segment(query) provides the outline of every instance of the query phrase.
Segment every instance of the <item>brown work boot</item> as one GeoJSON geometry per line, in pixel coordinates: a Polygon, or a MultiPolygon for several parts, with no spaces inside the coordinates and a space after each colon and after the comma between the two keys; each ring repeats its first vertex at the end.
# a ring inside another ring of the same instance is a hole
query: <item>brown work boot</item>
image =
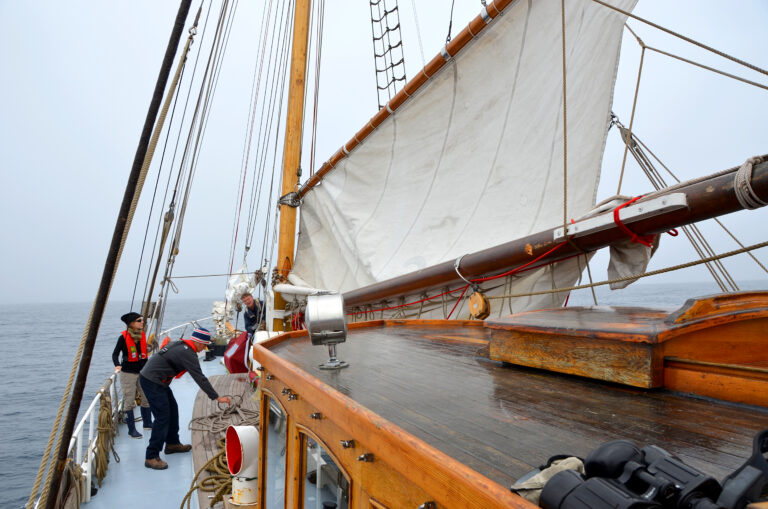
{"type": "Polygon", "coordinates": [[[148,459],[145,460],[145,467],[157,470],[167,469],[168,465],[165,461],[158,457],[154,458],[148,459]]]}
{"type": "Polygon", "coordinates": [[[181,453],[189,452],[192,448],[192,446],[188,444],[166,444],[165,451],[166,454],[181,453]]]}

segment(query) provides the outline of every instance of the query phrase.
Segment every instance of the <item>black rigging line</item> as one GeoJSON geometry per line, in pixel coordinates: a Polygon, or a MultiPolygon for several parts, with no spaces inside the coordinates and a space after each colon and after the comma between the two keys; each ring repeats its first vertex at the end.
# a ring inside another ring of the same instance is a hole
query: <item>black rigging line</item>
{"type": "Polygon", "coordinates": [[[191,1],[185,0],[180,5],[146,118],[129,177],[99,286],[92,310],[87,332],[84,336],[82,353],[79,361],[76,380],[72,390],[65,420],[58,442],[58,450],[55,457],[56,463],[51,465],[47,492],[43,490],[46,498],[39,503],[46,509],[52,509],[56,505],[58,492],[68,453],[69,443],[68,437],[72,435],[86,382],[95,343],[102,317],[119,259],[120,249],[135,192],[154,123],[161,105],[163,92],[167,83],[191,1]]]}
{"type": "MultiPolygon", "coordinates": [[[[264,133],[265,115],[268,110],[262,97],[261,104],[261,112],[256,139],[256,147],[261,148],[257,153],[253,163],[254,176],[251,183],[251,195],[249,201],[249,211],[247,221],[247,226],[245,244],[245,257],[250,249],[253,236],[253,225],[258,215],[258,202],[254,203],[254,196],[260,191],[263,168],[259,163],[265,150],[264,146],[269,144],[271,138],[268,133],[264,133]]],[[[273,93],[269,82],[274,73],[278,73],[277,66],[271,66],[275,48],[277,45],[275,41],[279,39],[277,29],[272,34],[271,40],[269,45],[270,49],[268,60],[269,65],[267,71],[266,82],[267,94],[271,97],[273,93]]],[[[264,62],[264,55],[267,45],[267,34],[265,31],[264,46],[262,47],[261,66],[264,62]]],[[[254,106],[257,107],[258,103],[254,101],[254,106]]],[[[261,72],[258,80],[261,82],[261,72]]]]}
{"type": "MultiPolygon", "coordinates": [[[[283,108],[283,101],[285,97],[285,74],[287,69],[288,63],[287,42],[286,45],[286,51],[284,51],[284,70],[282,74],[283,78],[281,83],[280,102],[278,112],[281,112],[283,108]]],[[[273,164],[273,169],[267,211],[272,207],[269,206],[273,203],[274,192],[275,176],[277,172],[278,165],[273,164]]],[[[269,221],[265,230],[265,242],[263,246],[262,257],[266,259],[266,254],[268,234],[273,228],[269,228],[269,221]]],[[[279,132],[281,123],[282,116],[278,114],[278,122],[275,133],[279,132]]],[[[275,143],[275,147],[273,155],[273,163],[277,158],[277,147],[278,143],[275,143]]],[[[273,254],[273,250],[270,246],[270,251],[269,255],[270,261],[273,254]]],[[[274,242],[274,233],[271,240],[274,242]]],[[[275,214],[275,222],[278,220],[275,214]]]]}
{"type": "Polygon", "coordinates": [[[310,154],[310,176],[314,175],[315,161],[316,137],[318,106],[319,98],[320,77],[322,50],[323,45],[325,0],[321,0],[318,4],[317,27],[317,39],[315,61],[315,75],[313,109],[313,121],[310,154]]]}
{"type": "MultiPolygon", "coordinates": [[[[168,126],[156,178],[149,212],[146,224],[143,240],[132,296],[130,309],[133,309],[142,263],[147,243],[147,239],[155,204],[160,179],[163,169],[163,165],[169,140],[171,135],[178,99],[181,91],[181,87],[177,87],[173,103],[171,115],[168,126]]],[[[183,82],[184,73],[186,66],[182,68],[179,83],[183,82]]],[[[159,224],[156,233],[156,240],[160,229],[159,224]]],[[[152,258],[148,264],[151,267],[152,258]]],[[[160,218],[162,219],[162,207],[160,218]]]]}
{"type": "MultiPolygon", "coordinates": [[[[189,102],[192,95],[191,93],[199,62],[205,40],[212,2],[209,2],[209,6],[207,10],[202,32],[199,42],[197,54],[191,75],[187,92],[181,120],[179,124],[179,128],[170,167],[173,168],[179,151],[179,145],[183,132],[183,128],[189,108],[189,102]]],[[[157,225],[152,254],[150,258],[150,267],[156,256],[162,256],[162,253],[156,253],[159,247],[159,236],[164,216],[160,215],[157,225]]],[[[169,208],[174,207],[178,185],[182,177],[181,176],[184,170],[183,160],[180,165],[176,181],[169,208]]],[[[161,210],[164,210],[168,195],[171,179],[173,175],[173,171],[169,171],[168,178],[166,184],[161,210]]],[[[148,289],[151,276],[151,268],[148,268],[142,295],[146,295],[148,289]]],[[[201,9],[204,2],[204,0],[201,4],[201,9]]]]}
{"type": "MultiPolygon", "coordinates": [[[[262,24],[258,46],[261,50],[254,63],[248,117],[247,128],[247,134],[244,139],[243,152],[241,158],[241,176],[238,191],[242,192],[240,186],[245,184],[243,176],[248,170],[248,163],[250,156],[250,151],[253,140],[253,131],[261,88],[261,79],[263,68],[264,59],[267,43],[267,37],[268,21],[271,17],[271,9],[272,3],[267,4],[265,1],[262,13],[262,24]],[[270,10],[266,11],[269,5],[270,10]]],[[[247,240],[249,237],[249,231],[246,231],[246,240],[245,249],[246,255],[250,248],[250,245],[247,240]]],[[[249,206],[247,224],[250,225],[253,211],[249,206]]]]}
{"type": "MultiPolygon", "coordinates": [[[[270,206],[274,197],[274,189],[275,177],[279,172],[278,153],[280,138],[279,134],[282,120],[283,102],[285,98],[285,91],[286,75],[288,71],[289,49],[288,37],[292,20],[292,14],[289,10],[288,16],[284,16],[285,28],[283,35],[282,53],[280,57],[280,63],[277,67],[278,71],[273,75],[273,90],[268,119],[267,132],[270,132],[276,116],[277,122],[274,131],[274,145],[272,157],[272,173],[265,214],[266,218],[265,235],[265,240],[262,246],[262,259],[264,259],[267,247],[267,235],[270,230],[270,206]],[[279,80],[279,94],[278,89],[277,80],[279,80]]],[[[262,186],[266,167],[269,146],[268,145],[262,158],[261,178],[262,186]]],[[[261,199],[261,192],[257,198],[256,206],[258,210],[261,199]]]]}
{"type": "MultiPolygon", "coordinates": [[[[201,114],[200,104],[207,77],[211,68],[211,58],[221,36],[213,40],[213,42],[204,74],[198,99],[192,119],[187,139],[169,208],[173,208],[175,204],[180,185],[186,178],[185,190],[181,205],[181,208],[171,242],[168,247],[169,251],[163,282],[168,276],[171,269],[173,252],[178,247],[180,234],[183,222],[183,218],[191,184],[194,174],[194,151],[189,167],[189,172],[186,171],[188,157],[196,124],[201,125],[198,121],[201,115],[205,115],[204,110],[201,114]]],[[[159,313],[156,313],[157,319],[155,326],[159,332],[161,325],[170,284],[161,288],[161,307],[159,313]]],[[[227,1],[225,0],[219,15],[216,34],[220,34],[222,24],[223,14],[227,1]]],[[[158,253],[158,262],[163,253],[158,253]]],[[[198,134],[197,143],[201,140],[198,134]]],[[[208,19],[206,17],[206,27],[208,19]]],[[[192,85],[190,82],[190,91],[192,85]]]]}
{"type": "MultiPolygon", "coordinates": [[[[288,30],[285,22],[289,17],[283,9],[279,25],[279,31],[273,32],[272,41],[270,49],[269,63],[275,65],[269,65],[268,69],[273,69],[268,75],[269,87],[269,98],[268,105],[265,109],[262,100],[262,113],[259,126],[258,143],[263,149],[260,154],[259,160],[254,162],[254,170],[258,167],[257,175],[254,179],[254,183],[258,178],[258,184],[252,187],[250,207],[255,211],[253,216],[249,220],[249,232],[248,245],[252,242],[261,196],[260,190],[263,186],[263,179],[272,136],[271,126],[275,115],[280,115],[282,108],[275,109],[278,86],[277,83],[284,83],[285,77],[285,63],[288,47],[287,38],[288,30]]],[[[277,130],[274,136],[275,147],[279,143],[277,130]]],[[[279,103],[282,104],[282,96],[279,103]]]]}

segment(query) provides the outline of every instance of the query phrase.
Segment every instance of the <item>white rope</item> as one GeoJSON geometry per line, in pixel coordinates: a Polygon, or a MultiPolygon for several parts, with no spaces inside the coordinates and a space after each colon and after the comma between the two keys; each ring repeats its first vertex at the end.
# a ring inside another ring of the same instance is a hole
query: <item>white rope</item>
{"type": "Polygon", "coordinates": [[[749,159],[739,168],[734,177],[734,190],[737,198],[741,206],[746,209],[756,209],[762,206],[768,205],[768,203],[760,199],[752,188],[751,184],[753,165],[762,162],[762,158],[758,157],[753,157],[749,159]]]}

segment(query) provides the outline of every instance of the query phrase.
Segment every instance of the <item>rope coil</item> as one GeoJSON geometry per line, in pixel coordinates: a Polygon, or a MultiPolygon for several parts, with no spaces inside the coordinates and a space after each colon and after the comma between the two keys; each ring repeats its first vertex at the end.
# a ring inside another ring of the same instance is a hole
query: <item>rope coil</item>
{"type": "MultiPolygon", "coordinates": [[[[226,442],[224,437],[217,442],[218,453],[207,461],[196,473],[191,483],[190,488],[181,503],[180,508],[190,508],[192,494],[197,490],[214,493],[209,504],[209,508],[223,500],[225,495],[232,492],[232,477],[228,468],[226,458],[226,442]],[[198,481],[204,471],[211,473],[206,477],[198,481]]],[[[225,432],[229,426],[242,425],[251,425],[258,426],[259,420],[259,411],[241,407],[244,395],[229,395],[233,403],[224,407],[219,404],[219,410],[209,415],[193,419],[189,422],[189,429],[216,434],[225,432]]]]}
{"type": "Polygon", "coordinates": [[[751,157],[740,166],[734,177],[734,189],[737,199],[742,207],[746,209],[756,209],[762,206],[768,205],[768,202],[762,200],[755,192],[751,185],[753,166],[762,162],[762,157],[751,157]]]}

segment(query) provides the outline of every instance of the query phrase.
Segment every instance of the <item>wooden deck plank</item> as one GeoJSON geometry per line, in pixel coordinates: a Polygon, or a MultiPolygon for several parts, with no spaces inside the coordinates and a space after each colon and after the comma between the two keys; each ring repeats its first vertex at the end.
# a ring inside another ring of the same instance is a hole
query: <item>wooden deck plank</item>
{"type": "Polygon", "coordinates": [[[456,341],[467,331],[438,326],[423,328],[400,325],[351,329],[347,342],[338,346],[338,357],[351,365],[338,372],[323,371],[316,367],[328,357],[326,349],[312,346],[306,337],[295,337],[272,346],[270,350],[417,437],[506,487],[521,475],[556,454],[566,453],[584,456],[605,441],[624,438],[642,445],[655,444],[686,460],[692,466],[720,479],[742,464],[750,454],[753,434],[768,426],[768,409],[693,398],[663,390],[650,391],[499,363],[474,356],[481,344],[479,330],[471,331],[472,342],[456,341]]]}
{"type": "MultiPolygon", "coordinates": [[[[215,390],[221,395],[243,396],[241,408],[258,411],[258,404],[252,401],[250,397],[251,391],[250,384],[246,375],[242,374],[213,375],[209,379],[215,390]]],[[[216,433],[197,430],[191,430],[193,461],[195,473],[213,457],[219,453],[218,441],[226,435],[224,431],[216,433]]],[[[210,400],[202,390],[197,393],[193,408],[193,419],[214,414],[219,410],[218,403],[214,400],[210,400]]],[[[199,508],[206,508],[209,504],[209,493],[198,490],[199,508]]],[[[208,477],[207,473],[202,473],[199,480],[208,477]]]]}

